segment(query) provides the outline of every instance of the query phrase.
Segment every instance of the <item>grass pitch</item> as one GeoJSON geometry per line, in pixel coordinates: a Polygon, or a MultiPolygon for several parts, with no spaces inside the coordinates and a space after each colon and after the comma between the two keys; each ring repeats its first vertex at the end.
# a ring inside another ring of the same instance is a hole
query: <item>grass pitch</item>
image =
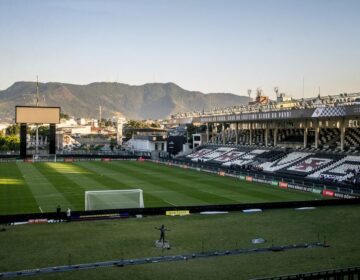
{"type": "Polygon", "coordinates": [[[220,176],[192,170],[187,170],[176,167],[166,166],[149,162],[123,161],[104,162],[95,161],[91,162],[61,163],[8,163],[0,164],[0,215],[23,213],[54,212],[58,204],[64,209],[69,207],[73,210],[84,210],[84,192],[90,190],[135,189],[139,188],[143,190],[145,207],[180,206],[241,203],[279,201],[302,200],[321,199],[320,195],[281,189],[267,185],[242,181],[238,179],[220,176]]]}
{"type": "Polygon", "coordinates": [[[173,217],[157,216],[139,219],[131,219],[53,224],[27,225],[8,227],[5,232],[0,232],[0,272],[42,267],[64,265],[116,259],[128,259],[142,257],[169,255],[240,248],[252,248],[260,245],[252,245],[250,239],[262,237],[268,241],[260,246],[281,245],[325,240],[331,247],[293,250],[289,251],[218,257],[205,259],[194,259],[186,261],[169,263],[147,264],[123,268],[115,267],[73,272],[49,274],[27,279],[88,279],[167,279],[245,279],[355,266],[360,265],[360,240],[358,236],[360,229],[360,206],[337,206],[335,207],[323,207],[312,210],[298,211],[293,209],[279,210],[268,210],[262,213],[248,214],[237,212],[224,215],[202,215],[198,214],[182,217],[173,217]],[[154,242],[160,235],[154,228],[162,224],[171,229],[167,234],[167,239],[172,243],[172,249],[163,251],[154,247],[154,242]]]}

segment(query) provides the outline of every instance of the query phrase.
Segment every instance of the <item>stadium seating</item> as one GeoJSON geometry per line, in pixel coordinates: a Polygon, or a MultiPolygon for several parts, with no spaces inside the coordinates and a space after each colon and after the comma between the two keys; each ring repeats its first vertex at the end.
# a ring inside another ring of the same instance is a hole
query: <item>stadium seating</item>
{"type": "Polygon", "coordinates": [[[225,147],[221,147],[217,149],[210,152],[208,152],[200,156],[194,158],[193,156],[192,161],[196,161],[205,162],[209,161],[218,157],[220,157],[233,150],[235,149],[233,148],[225,147]]]}
{"type": "Polygon", "coordinates": [[[223,163],[230,162],[244,155],[246,152],[241,151],[237,150],[233,150],[229,152],[219,156],[211,160],[211,162],[216,163],[222,164],[223,163]]]}
{"type": "Polygon", "coordinates": [[[360,156],[346,156],[338,160],[327,166],[325,166],[316,172],[312,173],[308,177],[317,179],[322,178],[328,177],[332,177],[340,181],[343,181],[347,179],[346,175],[347,175],[346,171],[350,169],[353,169],[358,170],[360,167],[360,156]]]}
{"type": "Polygon", "coordinates": [[[280,129],[278,133],[278,142],[281,143],[290,143],[288,142],[295,143],[302,143],[304,140],[304,134],[302,129],[280,129]]]}
{"type": "Polygon", "coordinates": [[[319,130],[319,147],[322,148],[328,148],[332,147],[333,148],[338,146],[340,146],[340,130],[336,128],[334,129],[324,128],[319,130]]]}
{"type": "MultiPolygon", "coordinates": [[[[326,180],[347,184],[352,187],[360,186],[360,156],[348,154],[337,153],[331,150],[327,153],[313,148],[303,148],[296,150],[290,149],[288,150],[268,147],[259,149],[258,145],[212,145],[208,145],[202,146],[192,153],[184,157],[182,157],[176,159],[194,163],[206,164],[204,165],[220,168],[227,168],[231,170],[240,170],[245,169],[290,176],[296,176],[293,178],[307,178],[317,180],[326,180]]],[[[356,132],[352,132],[353,139],[356,139],[356,132]]],[[[334,135],[338,134],[333,130],[334,135]]],[[[328,137],[325,141],[329,141],[328,137]]]]}
{"type": "Polygon", "coordinates": [[[335,155],[319,154],[315,154],[308,156],[300,161],[280,171],[286,174],[296,174],[302,176],[306,176],[326,167],[337,161],[342,157],[340,156],[335,155]]]}
{"type": "Polygon", "coordinates": [[[274,172],[288,166],[293,164],[310,155],[311,155],[311,153],[301,152],[294,152],[287,154],[278,160],[271,162],[268,161],[262,164],[261,165],[264,171],[274,172]]]}
{"type": "Polygon", "coordinates": [[[211,153],[214,150],[210,149],[206,148],[207,149],[200,149],[186,156],[186,158],[191,159],[196,159],[207,154],[211,153]]]}
{"type": "Polygon", "coordinates": [[[349,147],[359,147],[360,145],[360,130],[357,128],[348,128],[345,134],[345,146],[349,147]]]}
{"type": "Polygon", "coordinates": [[[238,166],[247,165],[254,162],[255,159],[261,154],[267,151],[265,150],[255,149],[247,152],[243,152],[243,154],[237,158],[233,160],[226,162],[221,165],[226,166],[232,166],[230,165],[238,166]]]}
{"type": "Polygon", "coordinates": [[[286,154],[286,152],[279,150],[275,150],[269,150],[265,152],[260,155],[256,158],[262,162],[273,162],[285,156],[286,154]]]}

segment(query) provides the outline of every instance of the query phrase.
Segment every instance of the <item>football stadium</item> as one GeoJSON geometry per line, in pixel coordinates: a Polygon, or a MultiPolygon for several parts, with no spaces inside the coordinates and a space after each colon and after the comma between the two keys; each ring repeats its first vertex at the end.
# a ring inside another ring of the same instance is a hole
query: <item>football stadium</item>
{"type": "MultiPolygon", "coordinates": [[[[27,276],[35,279],[122,278],[140,279],[155,278],[168,278],[170,270],[176,279],[198,278],[211,279],[235,277],[239,279],[282,277],[288,279],[308,274],[321,280],[324,274],[345,277],[358,276],[359,242],[356,236],[359,229],[359,191],[360,166],[359,143],[359,122],[360,108],[356,101],[358,94],[343,99],[337,96],[307,100],[300,106],[294,102],[285,109],[276,109],[280,103],[271,105],[261,102],[265,97],[258,95],[254,103],[244,107],[218,109],[210,112],[193,112],[174,115],[168,122],[172,130],[185,125],[194,125],[198,130],[192,135],[193,147],[174,154],[161,150],[146,152],[139,150],[128,150],[86,153],[76,150],[64,153],[54,148],[56,126],[60,121],[58,107],[16,106],[16,120],[20,125],[20,154],[2,155],[0,168],[1,180],[0,196],[1,246],[1,277],[9,278],[27,276]],[[36,153],[29,148],[26,130],[31,123],[50,123],[49,150],[36,153]],[[6,254],[9,250],[13,252],[10,257],[6,254]]],[[[133,144],[147,137],[132,136],[133,144]]]]}
{"type": "Polygon", "coordinates": [[[355,34],[360,28],[360,0],[296,0],[135,0],[0,0],[0,279],[61,280],[119,280],[360,280],[360,66],[360,36],[355,34]]]}

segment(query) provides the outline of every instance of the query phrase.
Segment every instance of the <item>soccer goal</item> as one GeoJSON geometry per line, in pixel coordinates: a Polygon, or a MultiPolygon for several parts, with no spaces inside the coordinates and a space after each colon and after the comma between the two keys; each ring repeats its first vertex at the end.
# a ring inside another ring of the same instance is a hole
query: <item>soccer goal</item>
{"type": "Polygon", "coordinates": [[[51,154],[47,155],[39,155],[41,154],[36,155],[34,154],[32,158],[33,162],[55,162],[57,161],[56,154],[50,155],[51,154]]]}
{"type": "Polygon", "coordinates": [[[140,189],[132,189],[128,190],[116,190],[94,191],[85,191],[85,211],[96,210],[112,209],[135,208],[144,208],[143,191],[140,189]]]}

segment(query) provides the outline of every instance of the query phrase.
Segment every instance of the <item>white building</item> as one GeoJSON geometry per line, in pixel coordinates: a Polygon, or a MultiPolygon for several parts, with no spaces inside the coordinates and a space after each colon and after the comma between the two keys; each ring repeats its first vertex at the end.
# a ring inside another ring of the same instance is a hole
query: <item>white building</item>
{"type": "Polygon", "coordinates": [[[191,135],[193,136],[193,148],[195,148],[202,145],[206,143],[206,134],[202,133],[199,133],[191,135]]]}
{"type": "Polygon", "coordinates": [[[86,125],[90,122],[85,118],[78,118],[77,121],[78,125],[84,126],[82,125],[86,125]]]}
{"type": "Polygon", "coordinates": [[[12,124],[6,123],[0,123],[0,131],[4,133],[5,132],[7,127],[11,125],[12,124]]]}
{"type": "Polygon", "coordinates": [[[57,128],[70,127],[74,127],[78,125],[78,124],[75,119],[71,118],[67,120],[65,119],[61,119],[60,123],[58,125],[57,123],[57,128]]]}
{"type": "Polygon", "coordinates": [[[115,119],[116,123],[116,135],[117,143],[120,145],[122,145],[123,131],[123,125],[127,122],[125,118],[123,117],[119,117],[115,119]]]}
{"type": "Polygon", "coordinates": [[[141,129],[133,129],[132,131],[133,135],[131,139],[125,144],[128,149],[138,151],[144,151],[148,152],[159,151],[167,151],[167,130],[152,128],[145,128],[141,129]]]}
{"type": "Polygon", "coordinates": [[[71,133],[69,134],[74,135],[87,135],[92,133],[91,128],[91,126],[89,125],[85,126],[79,126],[71,128],[69,129],[71,129],[71,133]]]}

